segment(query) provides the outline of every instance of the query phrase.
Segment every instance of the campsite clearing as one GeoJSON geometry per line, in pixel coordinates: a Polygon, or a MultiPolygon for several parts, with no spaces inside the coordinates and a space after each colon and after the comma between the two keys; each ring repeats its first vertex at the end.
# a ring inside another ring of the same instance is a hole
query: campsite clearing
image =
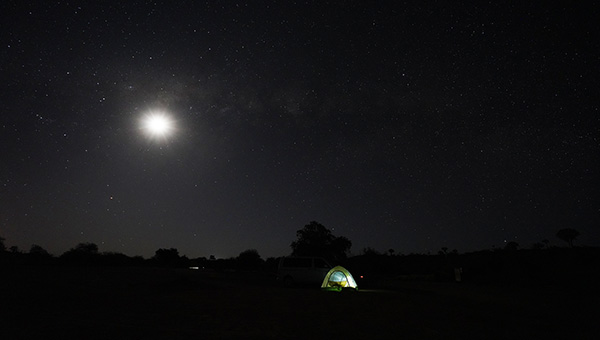
{"type": "Polygon", "coordinates": [[[2,268],[0,326],[6,338],[117,339],[295,339],[342,337],[350,339],[361,338],[445,339],[462,338],[508,339],[513,338],[590,338],[597,334],[597,316],[589,312],[598,305],[598,297],[556,287],[514,287],[480,286],[462,283],[407,282],[397,286],[395,290],[366,290],[331,292],[307,288],[284,288],[276,285],[272,276],[259,273],[221,273],[185,270],[146,268],[92,268],[28,267],[8,270],[2,268]]]}

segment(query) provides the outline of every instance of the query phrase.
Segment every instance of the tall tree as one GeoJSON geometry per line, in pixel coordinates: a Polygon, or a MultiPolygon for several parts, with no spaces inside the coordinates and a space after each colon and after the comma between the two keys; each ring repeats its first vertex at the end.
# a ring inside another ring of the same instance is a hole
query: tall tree
{"type": "Polygon", "coordinates": [[[319,256],[331,260],[340,260],[346,258],[347,254],[351,247],[352,243],[345,237],[341,236],[337,237],[332,234],[331,231],[316,221],[312,221],[301,229],[296,233],[298,239],[291,243],[292,255],[297,256],[319,256]]]}
{"type": "Polygon", "coordinates": [[[573,247],[573,242],[580,234],[577,230],[570,228],[566,228],[559,230],[556,235],[559,239],[563,240],[568,243],[571,248],[573,247]]]}

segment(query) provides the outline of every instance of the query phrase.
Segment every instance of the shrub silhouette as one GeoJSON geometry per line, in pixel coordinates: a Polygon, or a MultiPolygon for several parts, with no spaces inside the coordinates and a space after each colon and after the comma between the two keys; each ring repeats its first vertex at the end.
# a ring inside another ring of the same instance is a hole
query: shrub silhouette
{"type": "Polygon", "coordinates": [[[510,241],[505,245],[504,249],[510,251],[515,251],[519,248],[519,244],[518,243],[514,241],[510,241]]]}

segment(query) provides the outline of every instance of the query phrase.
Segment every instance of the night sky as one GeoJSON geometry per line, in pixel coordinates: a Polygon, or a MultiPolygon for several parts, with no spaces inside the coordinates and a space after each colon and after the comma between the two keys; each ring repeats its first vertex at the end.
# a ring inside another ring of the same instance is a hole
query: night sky
{"type": "Polygon", "coordinates": [[[159,248],[177,248],[181,255],[232,257],[247,249],[256,249],[263,258],[289,254],[298,229],[314,220],[353,242],[352,254],[360,254],[364,247],[399,253],[437,253],[443,246],[463,252],[501,247],[513,240],[524,249],[547,238],[551,245],[567,245],[555,237],[557,230],[569,227],[581,232],[577,245],[600,246],[599,140],[600,136],[598,9],[571,2],[557,5],[550,2],[503,2],[459,4],[445,1],[386,2],[366,1],[315,2],[267,1],[101,1],[14,1],[0,4],[0,236],[25,251],[37,243],[57,256],[81,242],[94,242],[102,250],[149,257],[159,248]],[[143,119],[153,114],[165,115],[173,129],[163,136],[150,136],[143,119]]]}

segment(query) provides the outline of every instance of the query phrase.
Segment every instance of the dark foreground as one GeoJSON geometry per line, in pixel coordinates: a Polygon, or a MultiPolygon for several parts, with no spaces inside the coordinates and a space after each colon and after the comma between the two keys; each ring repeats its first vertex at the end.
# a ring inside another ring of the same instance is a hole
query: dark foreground
{"type": "Polygon", "coordinates": [[[188,270],[137,268],[94,268],[25,267],[4,269],[0,273],[0,339],[326,339],[592,339],[598,339],[599,294],[592,290],[561,287],[516,287],[462,283],[407,282],[398,284],[393,290],[368,290],[336,292],[326,292],[310,288],[284,288],[276,286],[270,276],[262,274],[216,273],[188,270]]]}

